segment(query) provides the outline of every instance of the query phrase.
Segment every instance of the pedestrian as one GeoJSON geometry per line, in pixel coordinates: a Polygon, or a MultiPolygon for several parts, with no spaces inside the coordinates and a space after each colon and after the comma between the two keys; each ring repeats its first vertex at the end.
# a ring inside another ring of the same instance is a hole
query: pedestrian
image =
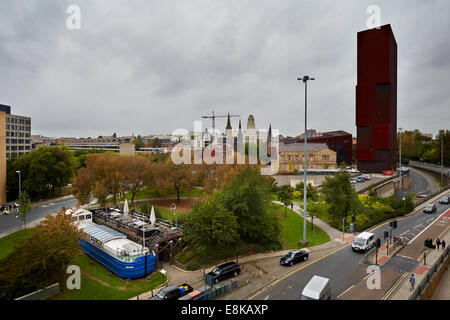
{"type": "Polygon", "coordinates": [[[293,203],[291,201],[291,210],[293,210],[293,203]]]}
{"type": "Polygon", "coordinates": [[[437,249],[439,250],[440,244],[441,246],[441,242],[438,237],[436,240],[437,249]]]}
{"type": "Polygon", "coordinates": [[[412,291],[414,290],[415,280],[414,274],[411,274],[409,281],[410,280],[411,287],[411,291],[412,291]]]}
{"type": "Polygon", "coordinates": [[[445,240],[442,240],[441,245],[442,245],[442,249],[445,250],[446,244],[445,240]]]}

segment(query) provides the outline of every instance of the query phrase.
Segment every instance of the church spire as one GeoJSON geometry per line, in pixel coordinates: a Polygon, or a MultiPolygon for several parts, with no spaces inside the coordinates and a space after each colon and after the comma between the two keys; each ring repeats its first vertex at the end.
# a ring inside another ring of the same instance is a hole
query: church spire
{"type": "Polygon", "coordinates": [[[232,129],[231,124],[230,118],[230,114],[228,112],[228,118],[227,123],[226,130],[231,129],[232,129]]]}

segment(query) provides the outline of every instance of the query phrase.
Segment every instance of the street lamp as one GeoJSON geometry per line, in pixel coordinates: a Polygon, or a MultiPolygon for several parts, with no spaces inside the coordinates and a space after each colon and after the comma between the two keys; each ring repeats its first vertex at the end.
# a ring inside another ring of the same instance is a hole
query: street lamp
{"type": "Polygon", "coordinates": [[[401,132],[403,129],[404,128],[399,128],[399,168],[400,186],[400,195],[402,198],[402,178],[401,171],[402,166],[401,159],[401,132]]]}
{"type": "Polygon", "coordinates": [[[21,189],[21,172],[19,171],[17,171],[15,172],[19,174],[19,197],[20,199],[21,189]]]}
{"type": "Polygon", "coordinates": [[[304,150],[304,200],[303,231],[303,238],[302,242],[303,244],[307,244],[308,242],[306,238],[306,224],[307,216],[306,218],[307,203],[306,198],[307,200],[307,81],[310,80],[315,80],[315,78],[310,78],[310,77],[306,75],[302,77],[304,78],[297,78],[298,81],[302,80],[305,85],[305,127],[304,150]]]}
{"type": "Polygon", "coordinates": [[[175,223],[175,228],[177,228],[177,221],[176,210],[176,206],[173,202],[170,208],[171,212],[173,209],[174,213],[175,223]]]}

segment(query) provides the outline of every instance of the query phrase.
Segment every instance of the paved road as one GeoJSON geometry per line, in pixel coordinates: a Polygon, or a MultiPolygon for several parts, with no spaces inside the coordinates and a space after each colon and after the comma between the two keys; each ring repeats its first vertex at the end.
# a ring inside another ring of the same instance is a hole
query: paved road
{"type": "Polygon", "coordinates": [[[413,187],[406,191],[407,194],[414,193],[418,195],[430,195],[438,191],[438,187],[436,182],[434,178],[430,175],[409,166],[411,177],[414,183],[413,187]]]}
{"type": "MultiPolygon", "coordinates": [[[[52,202],[48,202],[42,205],[36,206],[28,213],[27,218],[27,223],[31,222],[38,219],[45,217],[49,213],[55,213],[53,212],[58,211],[63,207],[73,207],[77,204],[77,200],[72,196],[66,198],[57,200],[52,202]]],[[[4,215],[0,216],[0,234],[7,232],[13,229],[18,227],[22,224],[22,220],[16,218],[14,214],[10,214],[7,216],[4,215]]]]}
{"type": "MultiPolygon", "coordinates": [[[[332,286],[331,298],[336,299],[344,292],[367,276],[366,269],[368,267],[360,263],[364,255],[352,251],[349,244],[337,251],[332,253],[318,261],[299,269],[298,271],[268,288],[250,299],[255,300],[296,300],[307,283],[314,275],[322,276],[331,279],[331,288],[332,286]]],[[[411,240],[450,206],[437,204],[438,209],[436,213],[430,215],[420,212],[412,216],[401,219],[398,219],[398,228],[393,231],[393,236],[403,236],[411,240]]],[[[412,174],[416,190],[421,187],[428,191],[430,187],[426,178],[420,179],[420,172],[416,172],[412,174]]],[[[383,233],[385,230],[389,231],[389,225],[385,225],[377,228],[373,232],[377,238],[383,239],[383,233]]]]}

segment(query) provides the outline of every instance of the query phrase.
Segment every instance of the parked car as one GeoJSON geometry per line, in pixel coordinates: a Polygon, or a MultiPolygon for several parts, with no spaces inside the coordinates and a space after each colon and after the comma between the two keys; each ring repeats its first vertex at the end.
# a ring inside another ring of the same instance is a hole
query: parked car
{"type": "Polygon", "coordinates": [[[353,186],[354,185],[357,183],[355,180],[351,180],[350,182],[353,186]]]}
{"type": "Polygon", "coordinates": [[[158,294],[150,298],[149,300],[176,300],[184,296],[193,291],[193,288],[189,285],[185,283],[183,284],[178,286],[174,285],[169,286],[162,289],[158,292],[158,294]]]}
{"type": "Polygon", "coordinates": [[[442,197],[439,201],[440,204],[449,204],[450,202],[450,198],[449,196],[446,196],[442,197]]]}
{"type": "Polygon", "coordinates": [[[286,255],[280,259],[280,264],[283,265],[287,265],[291,266],[296,263],[302,261],[307,261],[309,256],[309,253],[305,250],[294,250],[296,251],[291,251],[286,255]]]}
{"type": "Polygon", "coordinates": [[[429,214],[436,212],[437,210],[437,208],[435,204],[427,204],[424,209],[423,212],[426,213],[431,213],[429,214]]]}
{"type": "Polygon", "coordinates": [[[213,283],[217,283],[226,279],[233,277],[235,277],[241,273],[240,265],[235,262],[227,262],[214,268],[212,271],[206,274],[207,277],[211,277],[213,283]]]}
{"type": "Polygon", "coordinates": [[[369,250],[375,243],[375,237],[373,233],[367,232],[363,232],[354,238],[354,239],[351,246],[353,251],[361,251],[365,252],[369,250]]]}
{"type": "Polygon", "coordinates": [[[300,299],[303,300],[331,300],[331,290],[330,279],[314,275],[312,279],[308,283],[302,291],[300,299]]]}

